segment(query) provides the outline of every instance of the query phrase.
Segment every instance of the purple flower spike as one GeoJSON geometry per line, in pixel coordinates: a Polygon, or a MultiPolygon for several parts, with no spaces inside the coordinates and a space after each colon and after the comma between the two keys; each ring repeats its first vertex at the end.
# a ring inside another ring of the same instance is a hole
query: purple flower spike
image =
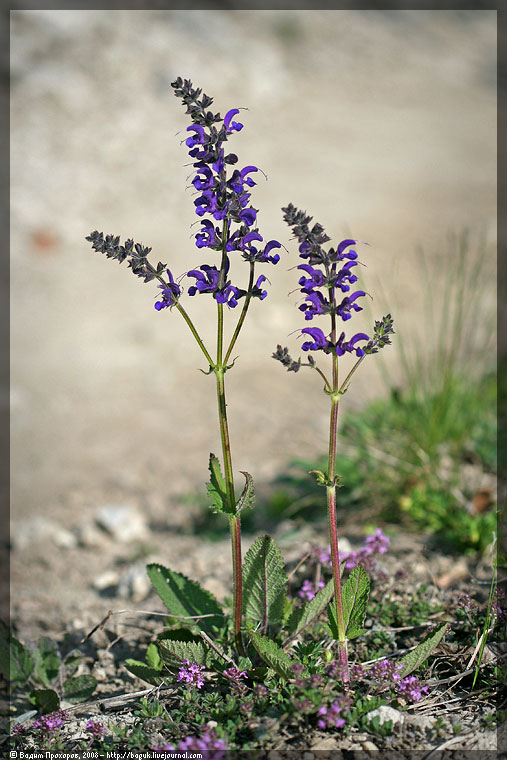
{"type": "Polygon", "coordinates": [[[249,209],[245,209],[239,212],[238,216],[247,226],[251,226],[255,223],[256,219],[256,213],[254,209],[250,208],[249,209]]]}
{"type": "Polygon", "coordinates": [[[180,682],[184,682],[191,686],[196,686],[197,689],[201,689],[204,684],[204,680],[202,673],[204,670],[204,666],[200,666],[195,663],[191,663],[188,659],[183,660],[183,661],[178,674],[177,681],[180,682]]]}

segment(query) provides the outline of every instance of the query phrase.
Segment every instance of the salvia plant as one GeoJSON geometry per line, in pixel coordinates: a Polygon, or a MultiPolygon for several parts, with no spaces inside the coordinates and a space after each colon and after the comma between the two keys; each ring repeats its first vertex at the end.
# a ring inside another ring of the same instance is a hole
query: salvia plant
{"type": "MultiPolygon", "coordinates": [[[[335,495],[341,479],[336,472],[338,406],[360,362],[390,343],[394,323],[389,313],[374,325],[372,336],[359,332],[348,337],[337,327],[358,312],[365,291],[352,289],[358,264],[355,240],[344,240],[335,248],[323,248],[329,240],[321,224],[310,226],[311,218],[291,204],[282,210],[299,243],[301,277],[299,283],[304,299],[299,308],[308,322],[318,317],[328,320],[326,329],[306,327],[301,330],[307,361],[292,359],[287,348],[278,347],[274,355],[291,372],[307,366],[319,373],[330,404],[329,458],[327,472],[313,471],[318,481],[327,491],[332,578],[293,602],[287,596],[288,579],[280,551],[269,535],[260,536],[242,559],[241,512],[254,504],[254,486],[250,473],[242,472],[246,482],[240,495],[236,492],[226,405],[226,374],[234,365],[232,354],[253,300],[266,298],[266,275],[256,271],[259,265],[278,264],[281,243],[272,239],[265,240],[258,227],[258,212],[251,203],[251,193],[260,170],[254,165],[241,166],[235,153],[228,151],[228,142],[244,129],[235,107],[222,116],[210,110],[213,100],[180,77],[172,85],[175,95],[183,100],[190,121],[185,142],[191,159],[195,210],[201,225],[195,236],[195,247],[208,254],[206,262],[176,278],[164,263],[151,264],[148,258],[151,249],[128,238],[122,245],[118,236],[95,231],[87,237],[94,250],[120,262],[127,261],[134,274],[146,282],[155,281],[159,289],[154,309],[179,312],[207,362],[206,374],[215,375],[222,460],[210,453],[208,492],[210,508],[228,519],[231,531],[233,583],[232,618],[228,617],[218,600],[196,582],[159,564],[149,564],[147,571],[153,587],[167,608],[169,625],[148,648],[145,661],[127,660],[130,672],[156,686],[168,678],[190,693],[204,691],[209,672],[231,693],[243,694],[250,689],[257,700],[264,682],[274,678],[303,690],[306,677],[316,678],[315,657],[325,664],[322,642],[303,642],[326,609],[329,621],[328,632],[337,642],[338,657],[331,669],[346,693],[350,693],[355,676],[365,670],[348,664],[347,642],[363,633],[369,590],[366,559],[374,550],[383,553],[387,545],[384,536],[374,534],[362,555],[339,559],[335,495]],[[217,337],[214,349],[206,345],[185,304],[185,298],[203,294],[215,301],[217,337]],[[231,282],[231,261],[245,262],[244,284],[231,282]],[[341,360],[350,354],[356,362],[341,380],[341,360]],[[225,319],[233,318],[230,341],[225,341],[225,319]],[[342,584],[341,575],[349,571],[342,584]]],[[[394,674],[400,682],[421,665],[444,634],[447,626],[444,622],[429,632],[421,644],[402,659],[394,674]]],[[[321,724],[340,726],[350,700],[347,696],[324,706],[318,715],[321,724]]],[[[411,682],[402,681],[408,690],[411,682]]]]}

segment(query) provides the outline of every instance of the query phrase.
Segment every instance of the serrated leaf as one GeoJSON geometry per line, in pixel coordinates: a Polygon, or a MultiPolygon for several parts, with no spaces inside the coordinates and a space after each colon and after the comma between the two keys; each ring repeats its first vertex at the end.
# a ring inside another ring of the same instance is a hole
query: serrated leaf
{"type": "Polygon", "coordinates": [[[303,607],[294,609],[288,621],[287,626],[291,635],[285,643],[287,643],[293,639],[298,635],[316,619],[328,605],[334,594],[334,583],[332,578],[325,586],[316,593],[315,597],[305,604],[303,607]]]}
{"type": "Polygon", "coordinates": [[[287,679],[294,677],[294,672],[292,671],[293,661],[275,642],[252,631],[250,634],[252,644],[258,653],[267,665],[279,675],[287,679]]]}
{"type": "Polygon", "coordinates": [[[198,624],[200,628],[206,631],[211,630],[214,625],[219,625],[223,620],[223,610],[211,592],[204,589],[196,582],[181,574],[157,564],[149,564],[147,568],[147,572],[154,589],[172,616],[195,619],[188,623],[198,624]]]}
{"type": "Polygon", "coordinates": [[[362,565],[357,565],[351,572],[349,576],[343,585],[342,590],[345,630],[346,638],[350,640],[364,633],[365,629],[363,628],[368,603],[370,583],[369,578],[362,565]]]}
{"type": "Polygon", "coordinates": [[[445,622],[440,624],[434,629],[428,633],[421,643],[413,650],[405,655],[401,660],[403,667],[401,674],[403,678],[418,668],[427,658],[440,642],[446,632],[449,623],[445,622]]]}
{"type": "Polygon", "coordinates": [[[137,677],[152,685],[157,686],[163,683],[164,679],[161,675],[160,671],[149,666],[142,662],[132,659],[126,659],[125,664],[127,670],[137,677]]]}
{"type": "Polygon", "coordinates": [[[249,473],[244,471],[240,471],[245,477],[246,482],[241,495],[236,505],[236,514],[240,513],[242,509],[251,508],[255,499],[254,486],[253,477],[249,473]]]}
{"type": "Polygon", "coordinates": [[[163,666],[159,653],[158,649],[156,644],[150,643],[145,656],[146,662],[150,667],[158,671],[162,670],[163,666]]]}
{"type": "Polygon", "coordinates": [[[72,703],[77,703],[85,701],[93,694],[97,685],[97,681],[95,677],[91,675],[82,675],[80,676],[68,678],[63,685],[63,690],[65,698],[72,703]]]}
{"type": "MultiPolygon", "coordinates": [[[[350,640],[357,637],[365,632],[363,625],[366,613],[369,593],[369,578],[361,565],[357,565],[352,571],[342,587],[342,593],[345,633],[346,638],[350,640]]],[[[333,639],[338,640],[339,638],[336,614],[336,608],[334,604],[330,604],[328,608],[328,631],[333,639]]]]}
{"type": "Polygon", "coordinates": [[[37,707],[39,713],[44,715],[55,711],[60,708],[60,701],[57,693],[51,689],[35,689],[30,693],[29,698],[30,703],[37,707]]]}
{"type": "Polygon", "coordinates": [[[210,508],[216,513],[233,513],[228,503],[225,481],[222,475],[219,460],[213,453],[210,453],[209,464],[210,480],[206,485],[207,490],[210,501],[210,508]]]}
{"type": "Polygon", "coordinates": [[[200,665],[205,665],[207,657],[207,649],[202,642],[184,641],[179,641],[168,639],[164,639],[159,642],[159,650],[162,660],[167,667],[173,670],[179,666],[182,661],[187,659],[191,662],[200,665]]]}
{"type": "Polygon", "coordinates": [[[177,629],[166,629],[157,635],[157,641],[165,639],[180,641],[193,641],[199,643],[203,642],[202,641],[201,637],[193,633],[185,628],[179,628],[177,629]]]}
{"type": "Polygon", "coordinates": [[[245,557],[243,568],[243,612],[246,623],[261,624],[261,631],[265,633],[270,623],[278,623],[282,620],[285,604],[286,592],[288,580],[284,568],[283,558],[278,548],[272,538],[266,535],[258,538],[250,548],[245,557]]]}

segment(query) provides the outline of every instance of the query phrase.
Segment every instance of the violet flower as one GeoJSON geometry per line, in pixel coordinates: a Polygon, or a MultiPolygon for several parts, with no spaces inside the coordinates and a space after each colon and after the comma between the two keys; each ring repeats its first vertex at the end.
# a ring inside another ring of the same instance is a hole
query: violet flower
{"type": "MultiPolygon", "coordinates": [[[[238,162],[237,154],[226,152],[226,143],[231,135],[243,129],[243,124],[234,120],[240,109],[230,109],[223,118],[208,110],[214,100],[199,89],[193,89],[191,81],[178,78],[172,84],[175,94],[181,98],[193,123],[186,130],[191,133],[185,141],[195,172],[191,184],[199,194],[194,200],[195,212],[201,220],[201,228],[195,237],[197,247],[221,252],[225,257],[225,270],[229,270],[229,254],[236,252],[248,263],[277,263],[280,255],[271,253],[272,249],[282,247],[278,241],[272,239],[265,244],[257,226],[257,210],[250,205],[251,194],[248,190],[257,184],[252,176],[260,170],[252,164],[235,170],[227,178],[227,167],[238,162]]],[[[205,264],[187,274],[198,281],[188,289],[189,295],[210,293],[220,303],[225,303],[233,309],[237,304],[238,299],[248,294],[262,300],[268,293],[260,287],[259,279],[250,291],[241,290],[230,282],[223,283],[223,265],[219,268],[205,264]]]]}
{"type": "Polygon", "coordinates": [[[191,686],[196,686],[197,689],[201,689],[204,684],[204,680],[202,673],[204,670],[204,666],[200,666],[195,663],[191,663],[188,659],[184,659],[180,668],[177,679],[178,682],[184,682],[191,686]]]}

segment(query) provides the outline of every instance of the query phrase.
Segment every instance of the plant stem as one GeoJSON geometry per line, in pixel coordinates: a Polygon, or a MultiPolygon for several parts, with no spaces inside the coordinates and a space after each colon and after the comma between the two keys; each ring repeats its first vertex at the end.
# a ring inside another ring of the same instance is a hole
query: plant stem
{"type": "MultiPolygon", "coordinates": [[[[223,303],[217,303],[217,355],[214,370],[216,376],[218,409],[219,420],[228,506],[230,511],[229,518],[232,552],[233,578],[233,604],[234,636],[238,654],[242,656],[246,655],[243,644],[241,632],[242,614],[242,568],[241,529],[240,518],[238,514],[234,514],[236,503],[230,442],[227,415],[227,407],[225,393],[225,378],[226,366],[223,360],[223,332],[224,328],[223,303]]],[[[220,278],[220,287],[223,287],[227,260],[226,245],[228,222],[225,218],[223,228],[223,245],[220,278]]]]}
{"type": "MultiPolygon", "coordinates": [[[[349,684],[347,645],[344,617],[340,572],[340,562],[338,544],[336,513],[336,487],[335,478],[337,438],[337,425],[340,395],[339,388],[338,357],[335,352],[332,357],[333,365],[333,392],[331,396],[328,472],[328,484],[326,489],[333,578],[334,584],[334,592],[338,638],[339,660],[343,670],[343,684],[349,684]]],[[[336,327],[335,314],[332,312],[332,341],[336,342],[336,327]]]]}
{"type": "Polygon", "coordinates": [[[191,331],[195,339],[204,355],[209,363],[211,369],[214,365],[214,363],[202,340],[193,323],[191,319],[183,307],[179,303],[175,303],[176,307],[184,319],[191,331]]]}
{"type": "Polygon", "coordinates": [[[251,301],[255,266],[254,262],[250,262],[250,272],[248,288],[247,292],[241,313],[226,354],[224,359],[224,363],[226,366],[229,359],[240,332],[244,322],[251,301]]]}

